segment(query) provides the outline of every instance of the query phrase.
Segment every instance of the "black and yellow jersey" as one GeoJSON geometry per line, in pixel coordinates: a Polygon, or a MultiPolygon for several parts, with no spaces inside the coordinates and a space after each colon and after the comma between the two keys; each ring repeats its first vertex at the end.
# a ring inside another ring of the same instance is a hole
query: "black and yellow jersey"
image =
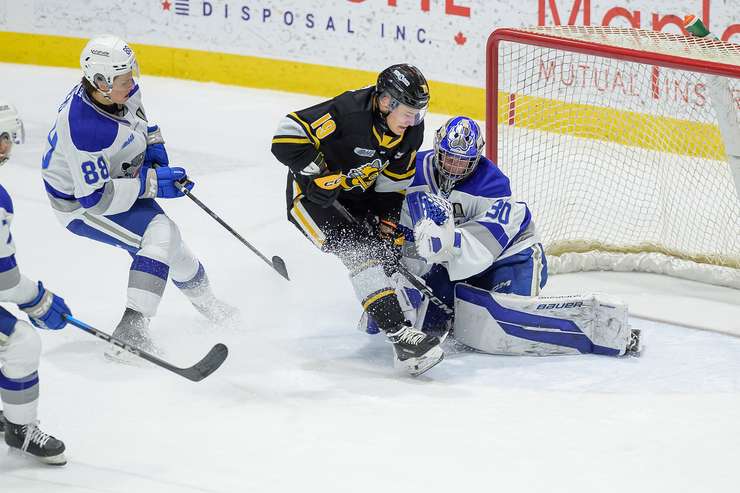
{"type": "MultiPolygon", "coordinates": [[[[292,183],[297,176],[300,184],[302,176],[312,174],[312,167],[320,154],[323,154],[328,171],[343,174],[339,199],[342,203],[363,201],[367,196],[366,192],[402,192],[410,183],[415,173],[415,156],[423,141],[424,123],[407,128],[401,137],[386,130],[375,107],[374,86],[362,89],[346,92],[332,99],[308,108],[288,114],[281,121],[272,142],[272,152],[280,162],[290,168],[288,186],[296,188],[292,183]]],[[[401,202],[402,197],[396,193],[391,200],[401,202]]]]}

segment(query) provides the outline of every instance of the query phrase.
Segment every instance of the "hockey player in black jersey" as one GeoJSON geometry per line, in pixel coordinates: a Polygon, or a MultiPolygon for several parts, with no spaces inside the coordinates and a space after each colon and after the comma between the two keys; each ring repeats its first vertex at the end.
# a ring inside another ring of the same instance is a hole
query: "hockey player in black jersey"
{"type": "Polygon", "coordinates": [[[380,73],[375,86],[347,92],[325,102],[289,114],[281,120],[272,142],[272,151],[279,161],[289,168],[286,191],[288,219],[323,251],[337,255],[348,269],[353,287],[364,308],[393,344],[397,361],[413,375],[421,374],[443,359],[439,338],[414,330],[406,321],[398,301],[390,278],[399,256],[394,243],[405,188],[409,185],[414,174],[416,154],[423,141],[423,120],[429,103],[429,91],[425,78],[416,67],[406,64],[390,66],[380,73]]]}

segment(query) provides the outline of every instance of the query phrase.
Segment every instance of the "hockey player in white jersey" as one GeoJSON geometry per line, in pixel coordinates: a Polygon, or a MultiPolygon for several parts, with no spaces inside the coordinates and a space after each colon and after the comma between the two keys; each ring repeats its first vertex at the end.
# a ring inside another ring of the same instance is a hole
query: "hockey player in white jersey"
{"type": "MultiPolygon", "coordinates": [[[[133,50],[121,39],[108,35],[90,40],[81,53],[82,82],[73,88],[59,108],[57,119],[48,136],[48,141],[42,162],[42,175],[50,203],[60,222],[72,233],[127,250],[133,258],[129,273],[126,310],[112,335],[148,351],[155,350],[148,332],[149,320],[155,315],[168,278],[187,296],[196,309],[214,323],[235,316],[235,309],[218,300],[213,294],[203,266],[182,240],[178,227],[162,210],[154,198],[176,198],[184,196],[174,183],[182,183],[190,190],[193,186],[182,167],[169,167],[169,160],[159,128],[149,123],[142,105],[138,66],[133,50]]],[[[107,354],[125,360],[125,353],[112,345],[107,354]]]]}
{"type": "Polygon", "coordinates": [[[639,332],[631,330],[628,325],[626,307],[598,295],[545,298],[537,296],[547,281],[547,261],[527,204],[513,199],[509,181],[499,168],[481,154],[484,144],[479,126],[470,118],[460,116],[449,119],[435,134],[434,149],[417,155],[415,177],[407,192],[400,223],[405,236],[404,263],[423,278],[436,297],[454,309],[454,322],[441,310],[410,285],[399,273],[395,275],[399,299],[416,328],[427,332],[443,334],[452,329],[456,340],[479,351],[497,354],[556,354],[589,353],[620,355],[637,349],[639,332]]]}
{"type": "MultiPolygon", "coordinates": [[[[49,464],[62,465],[66,464],[64,443],[38,428],[37,414],[39,395],[39,381],[38,370],[41,351],[41,342],[38,334],[30,324],[17,318],[4,308],[0,306],[0,398],[3,408],[0,412],[0,433],[11,448],[19,449],[49,464]]],[[[64,300],[47,289],[41,282],[33,282],[20,272],[15,257],[15,248],[10,228],[14,212],[12,200],[4,187],[0,184],[0,302],[17,304],[18,308],[26,313],[34,326],[44,329],[59,330],[67,324],[62,315],[71,313],[64,300]]],[[[23,143],[23,126],[15,108],[6,103],[0,102],[0,165],[8,161],[13,145],[23,143]]]]}

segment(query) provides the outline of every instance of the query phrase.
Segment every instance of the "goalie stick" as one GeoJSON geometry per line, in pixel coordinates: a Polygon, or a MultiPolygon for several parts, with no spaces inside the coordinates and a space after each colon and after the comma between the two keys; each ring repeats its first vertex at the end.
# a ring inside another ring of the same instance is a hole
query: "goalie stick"
{"type": "Polygon", "coordinates": [[[114,345],[158,366],[163,368],[194,382],[198,382],[206,378],[218,369],[228,356],[228,347],[220,343],[213,346],[206,356],[192,366],[187,368],[179,368],[161,359],[134,346],[128,344],[77,319],[65,313],[64,317],[70,324],[88,333],[114,345]]]}

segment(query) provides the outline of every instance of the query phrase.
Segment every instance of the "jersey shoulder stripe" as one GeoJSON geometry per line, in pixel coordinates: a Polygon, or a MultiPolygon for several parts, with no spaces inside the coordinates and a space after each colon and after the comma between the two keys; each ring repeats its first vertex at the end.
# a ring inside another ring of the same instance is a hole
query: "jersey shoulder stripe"
{"type": "Polygon", "coordinates": [[[468,178],[455,185],[455,190],[475,196],[487,198],[509,197],[511,194],[510,182],[498,166],[488,159],[482,156],[473,174],[468,178]]]}
{"type": "Polygon", "coordinates": [[[5,188],[0,184],[0,208],[4,209],[7,214],[13,214],[13,205],[12,200],[9,194],[5,188]]]}
{"type": "Polygon", "coordinates": [[[81,88],[73,95],[70,105],[68,118],[70,135],[74,146],[81,151],[92,152],[99,152],[111,146],[115,140],[118,133],[118,123],[94,107],[82,93],[85,90],[81,88]]]}
{"type": "Polygon", "coordinates": [[[420,151],[416,156],[416,161],[415,165],[416,169],[413,182],[412,180],[411,187],[426,186],[431,186],[430,182],[433,182],[433,178],[430,177],[431,173],[431,158],[434,150],[426,150],[424,151],[420,151]]]}

